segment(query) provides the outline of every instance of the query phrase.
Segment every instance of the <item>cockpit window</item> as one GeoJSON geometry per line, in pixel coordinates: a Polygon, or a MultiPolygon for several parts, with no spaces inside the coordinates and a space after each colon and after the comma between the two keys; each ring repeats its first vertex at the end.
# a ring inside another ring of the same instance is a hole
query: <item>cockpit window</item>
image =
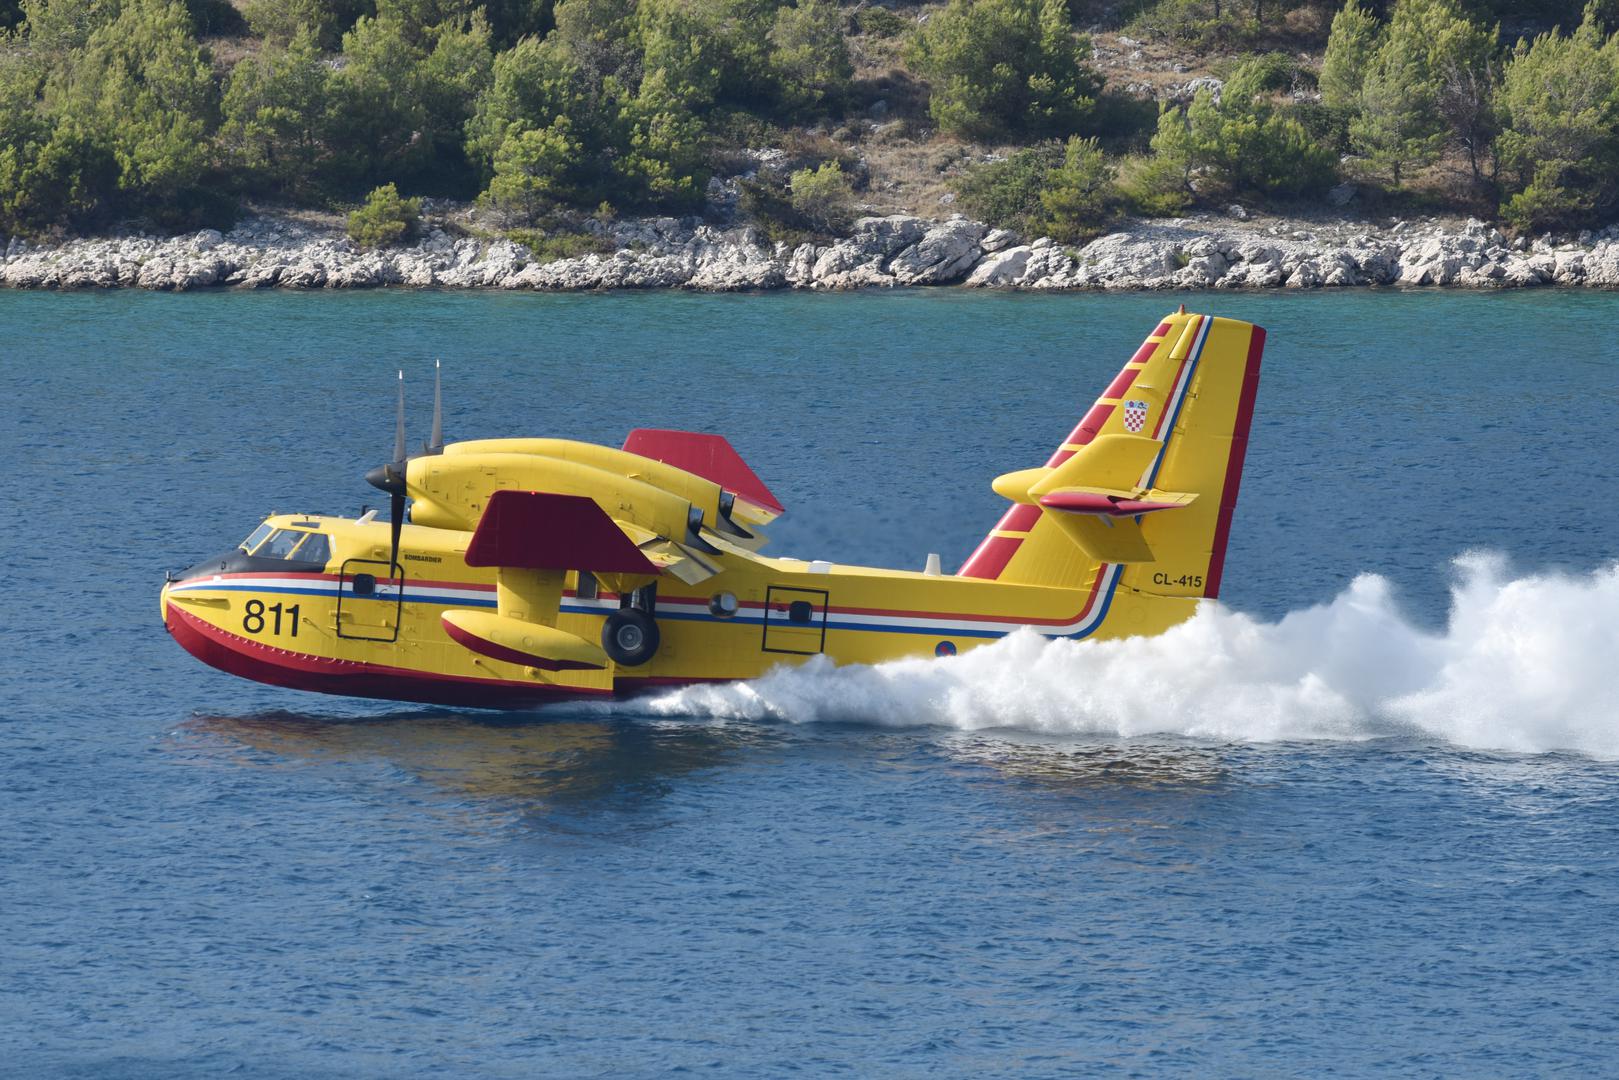
{"type": "Polygon", "coordinates": [[[274,530],[267,522],[258,526],[238,547],[242,550],[250,554],[274,530]]]}
{"type": "Polygon", "coordinates": [[[258,558],[286,559],[300,540],[306,535],[302,532],[284,529],[275,531],[254,553],[258,558]]]}
{"type": "Polygon", "coordinates": [[[299,562],[318,563],[323,566],[330,561],[331,554],[329,538],[324,533],[313,533],[308,535],[300,546],[296,550],[293,556],[294,560],[299,562]]]}

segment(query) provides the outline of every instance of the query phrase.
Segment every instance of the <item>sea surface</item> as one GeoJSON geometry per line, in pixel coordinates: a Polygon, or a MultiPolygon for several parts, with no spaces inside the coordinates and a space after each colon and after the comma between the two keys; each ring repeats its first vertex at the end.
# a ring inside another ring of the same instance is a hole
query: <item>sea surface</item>
{"type": "Polygon", "coordinates": [[[942,290],[830,296],[0,293],[0,927],[0,1075],[24,1077],[1047,1076],[1616,1076],[1619,1064],[1619,295],[1541,291],[1504,295],[1375,292],[1185,297],[1190,307],[1259,321],[1271,333],[1222,602],[1159,640],[1081,645],[1019,637],[953,660],[779,673],[757,683],[526,715],[417,709],[279,690],[232,679],[192,661],[163,632],[157,600],[164,572],[234,545],[270,510],[351,513],[379,498],[361,476],[390,455],[395,369],[406,371],[412,443],[427,437],[433,359],[443,359],[448,436],[553,435],[616,443],[634,425],[723,432],[787,505],[772,551],[918,568],[930,551],[956,566],[1000,513],[992,476],[1039,463],[1178,295],[1003,296],[942,290]]]}

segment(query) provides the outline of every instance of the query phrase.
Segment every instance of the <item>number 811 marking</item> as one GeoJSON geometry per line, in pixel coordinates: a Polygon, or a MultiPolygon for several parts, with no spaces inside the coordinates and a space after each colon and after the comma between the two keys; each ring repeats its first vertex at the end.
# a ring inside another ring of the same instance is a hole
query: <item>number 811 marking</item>
{"type": "Polygon", "coordinates": [[[287,605],[284,611],[281,602],[267,607],[261,600],[254,599],[247,602],[242,623],[244,631],[256,635],[264,631],[267,622],[266,611],[272,616],[272,634],[279,635],[282,631],[284,613],[289,623],[288,635],[296,638],[298,631],[300,604],[287,605]]]}

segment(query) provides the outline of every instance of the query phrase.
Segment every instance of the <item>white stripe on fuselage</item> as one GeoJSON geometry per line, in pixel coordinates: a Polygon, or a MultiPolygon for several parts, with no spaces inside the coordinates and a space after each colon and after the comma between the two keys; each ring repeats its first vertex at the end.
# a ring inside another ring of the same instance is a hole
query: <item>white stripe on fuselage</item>
{"type": "MultiPolygon", "coordinates": [[[[1098,594],[1081,617],[1060,625],[1025,624],[960,616],[889,615],[839,611],[835,606],[826,613],[826,628],[875,632],[952,634],[980,637],[1000,637],[1026,625],[1047,636],[1084,636],[1096,628],[1107,609],[1122,567],[1110,566],[1097,584],[1098,594]]],[[[341,584],[335,580],[295,576],[257,575],[249,577],[199,579],[171,586],[171,594],[199,591],[271,592],[281,594],[338,597],[341,584]]],[[[406,580],[402,602],[449,607],[497,607],[493,588],[415,585],[406,580]]],[[[725,620],[710,613],[704,605],[665,600],[657,604],[657,616],[678,620],[764,624],[766,617],[761,608],[749,608],[725,620]]],[[[563,597],[559,610],[566,614],[605,615],[620,607],[618,599],[563,597]]],[[[396,598],[396,587],[378,582],[375,595],[362,599],[390,601],[396,598]]]]}

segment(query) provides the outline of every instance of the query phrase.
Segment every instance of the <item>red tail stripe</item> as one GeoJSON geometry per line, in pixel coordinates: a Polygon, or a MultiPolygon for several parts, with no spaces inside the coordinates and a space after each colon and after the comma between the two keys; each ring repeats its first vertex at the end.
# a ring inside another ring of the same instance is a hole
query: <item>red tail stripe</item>
{"type": "Polygon", "coordinates": [[[1029,504],[1016,504],[1005,514],[996,528],[1003,531],[1026,532],[1032,529],[1039,519],[1041,514],[1040,507],[1029,504]]]}
{"type": "MultiPolygon", "coordinates": [[[[1068,444],[1086,445],[1094,439],[1115,409],[1115,405],[1098,403],[1091,408],[1064,442],[1068,444]]],[[[1059,449],[1047,463],[1047,467],[1052,467],[1071,456],[1071,452],[1059,449]]]]}
{"type": "Polygon", "coordinates": [[[996,580],[1022,544],[1021,539],[1005,537],[989,536],[978,547],[959,571],[957,576],[996,580]]]}
{"type": "Polygon", "coordinates": [[[1102,396],[1106,398],[1120,398],[1126,393],[1142,369],[1127,367],[1118,374],[1102,396]]]}

